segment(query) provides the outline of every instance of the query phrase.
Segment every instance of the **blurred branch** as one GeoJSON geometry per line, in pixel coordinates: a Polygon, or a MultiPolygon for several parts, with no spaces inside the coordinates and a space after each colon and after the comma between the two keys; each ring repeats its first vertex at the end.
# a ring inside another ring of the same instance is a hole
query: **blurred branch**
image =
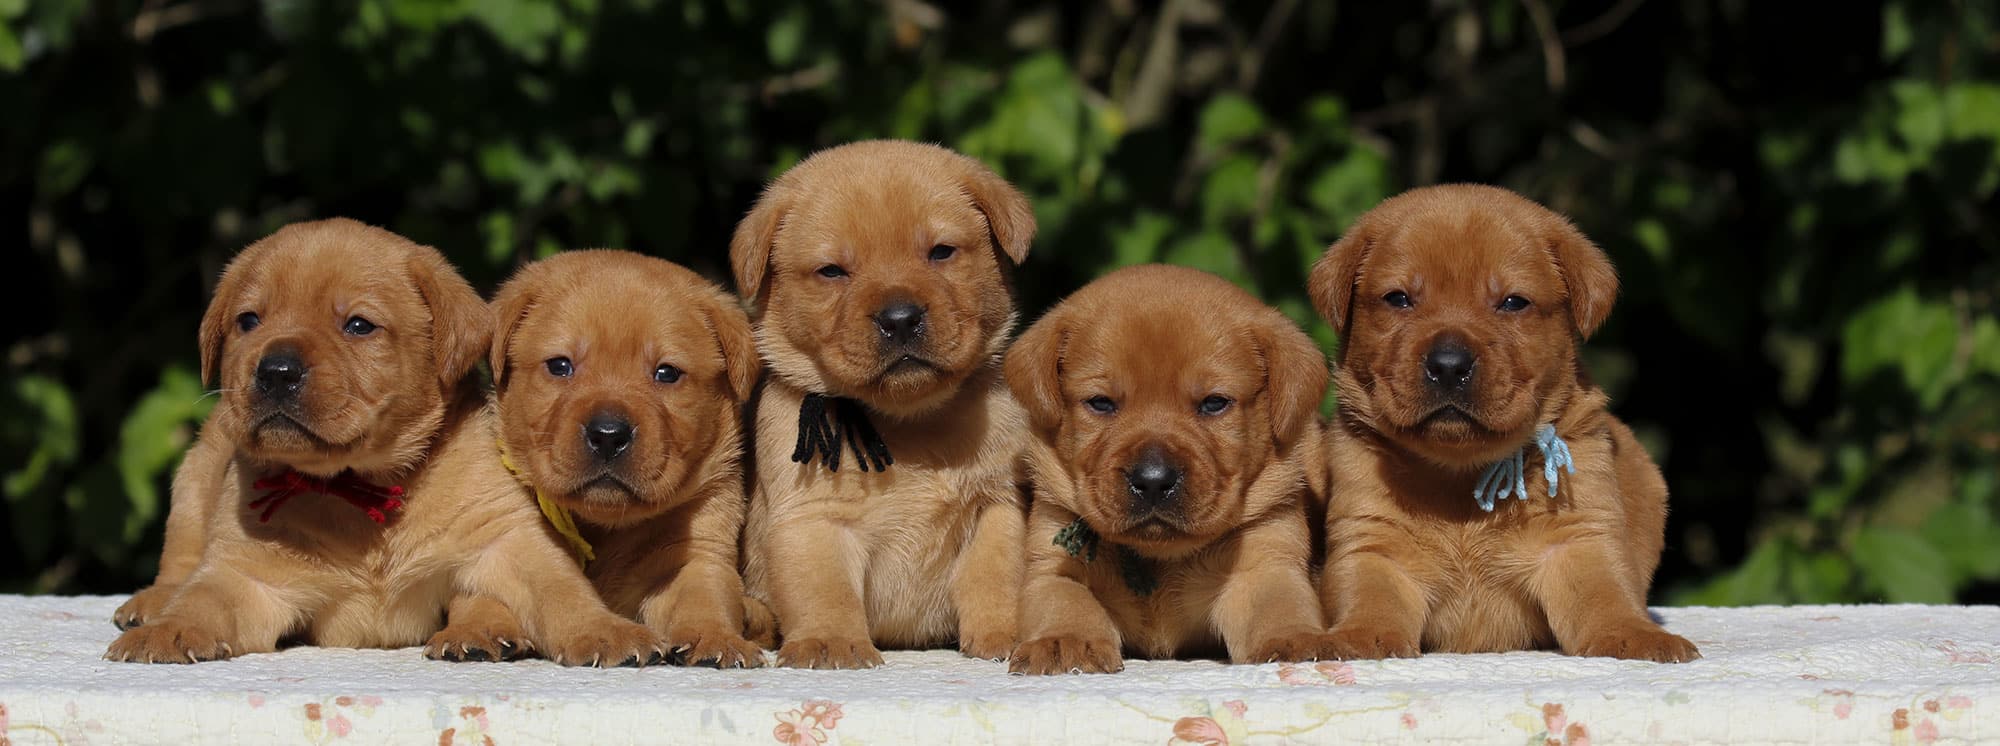
{"type": "Polygon", "coordinates": [[[1522,4],[1530,17],[1540,39],[1546,79],[1551,90],[1558,93],[1564,89],[1566,81],[1566,58],[1563,42],[1556,30],[1552,13],[1543,0],[1522,0],[1522,4]]]}
{"type": "Polygon", "coordinates": [[[1237,88],[1246,93],[1254,89],[1271,47],[1287,27],[1299,4],[1297,0],[1278,0],[1266,15],[1256,38],[1244,51],[1239,66],[1237,88]]]}
{"type": "Polygon", "coordinates": [[[1154,122],[1163,114],[1168,96],[1173,86],[1179,54],[1178,35],[1181,17],[1189,0],[1168,0],[1155,21],[1146,53],[1137,77],[1124,102],[1124,116],[1131,129],[1140,129],[1154,122]]]}
{"type": "Polygon", "coordinates": [[[237,3],[223,2],[211,3],[194,0],[165,7],[163,0],[148,0],[130,24],[130,34],[134,40],[144,43],[160,32],[200,20],[208,16],[224,14],[239,10],[242,6],[237,3]]]}
{"type": "Polygon", "coordinates": [[[1596,40],[1616,30],[1637,10],[1644,0],[1622,0],[1617,5],[1589,21],[1562,32],[1560,41],[1567,46],[1578,46],[1596,40]]]}

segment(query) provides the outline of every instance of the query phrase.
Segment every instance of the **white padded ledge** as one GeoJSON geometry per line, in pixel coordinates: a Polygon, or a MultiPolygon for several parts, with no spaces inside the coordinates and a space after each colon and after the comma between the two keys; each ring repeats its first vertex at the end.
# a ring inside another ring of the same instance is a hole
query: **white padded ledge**
{"type": "Polygon", "coordinates": [[[1203,662],[1130,662],[1122,675],[1023,677],[1006,675],[1003,663],[968,660],[950,652],[888,652],[886,667],[871,671],[565,669],[542,661],[496,664],[430,662],[414,650],[301,649],[192,666],[113,664],[99,658],[116,633],[108,619],[121,597],[0,597],[0,744],[246,743],[577,744],[621,743],[864,744],[917,743],[1538,743],[1551,738],[1560,743],[2000,743],[2000,607],[1891,606],[1657,610],[1668,628],[1697,642],[1706,658],[1692,664],[1660,665],[1531,653],[1471,656],[1437,655],[1401,661],[1240,666],[1203,662]]]}

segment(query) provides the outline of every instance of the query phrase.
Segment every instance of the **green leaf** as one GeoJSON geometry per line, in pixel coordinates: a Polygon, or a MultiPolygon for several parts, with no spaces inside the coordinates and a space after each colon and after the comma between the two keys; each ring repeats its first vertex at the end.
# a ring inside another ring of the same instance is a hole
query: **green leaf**
{"type": "Polygon", "coordinates": [[[25,64],[23,47],[14,32],[4,21],[0,21],[0,72],[12,73],[19,72],[25,64]]]}
{"type": "Polygon", "coordinates": [[[1220,163],[1206,177],[1201,194],[1202,215],[1205,225],[1216,226],[1223,221],[1248,216],[1255,210],[1259,199],[1260,161],[1249,156],[1231,156],[1220,163]]]}
{"type": "Polygon", "coordinates": [[[1995,522],[1992,509],[1984,504],[1951,503],[1933,511],[1923,524],[1921,531],[1923,537],[1950,561],[1958,574],[1985,579],[2000,577],[2000,525],[1995,522]]]}
{"type": "Polygon", "coordinates": [[[765,32],[767,53],[772,64],[780,68],[789,68],[797,63],[805,39],[808,20],[805,4],[795,4],[770,23],[765,32]]]}
{"type": "Polygon", "coordinates": [[[157,486],[164,474],[176,463],[192,441],[193,427],[205,417],[214,402],[204,395],[198,379],[184,367],[172,366],[163,370],[159,385],[142,397],[132,409],[121,426],[115,463],[130,507],[123,539],[133,543],[160,512],[160,501],[157,486]]]}
{"type": "Polygon", "coordinates": [[[1158,260],[1161,246],[1175,227],[1175,222],[1169,217],[1150,211],[1141,211],[1129,225],[1116,228],[1112,231],[1113,265],[1109,268],[1115,268],[1150,263],[1158,260]]]}
{"type": "Polygon", "coordinates": [[[1948,304],[1922,300],[1911,287],[1906,286],[1866,306],[1849,320],[1843,332],[1842,369],[1844,379],[1851,385],[1862,383],[1877,370],[1892,367],[1900,370],[1904,382],[1925,409],[1935,409],[1950,392],[1958,377],[1952,374],[1952,360],[1957,343],[1957,324],[1955,315],[1948,304]]]}
{"type": "Polygon", "coordinates": [[[1265,128],[1265,118],[1260,109],[1251,101],[1237,94],[1224,93],[1210,100],[1200,114],[1197,139],[1201,147],[1212,151],[1221,149],[1258,134],[1265,128]]]}
{"type": "Polygon", "coordinates": [[[27,447],[27,458],[19,469],[9,472],[0,482],[9,501],[17,501],[37,491],[51,472],[71,465],[77,458],[81,438],[75,402],[66,387],[59,380],[29,373],[13,381],[12,394],[16,401],[7,410],[10,422],[6,423],[9,445],[15,448],[27,447]]]}
{"type": "Polygon", "coordinates": [[[1235,242],[1224,232],[1217,230],[1209,230],[1173,244],[1162,259],[1166,263],[1190,267],[1214,273],[1254,292],[1255,288],[1238,254],[1235,242]]]}
{"type": "Polygon", "coordinates": [[[1793,553],[1787,559],[1785,574],[1786,586],[1790,603],[1835,603],[1849,600],[1848,589],[1853,579],[1853,568],[1850,560],[1840,555],[1829,553],[1793,553]]]}
{"type": "Polygon", "coordinates": [[[1868,525],[1854,537],[1851,553],[1869,588],[1894,603],[1951,603],[1954,599],[1954,576],[1951,562],[1919,534],[1903,529],[1868,525]]]}
{"type": "Polygon", "coordinates": [[[1790,551],[1790,543],[1766,537],[1745,559],[1743,564],[1677,600],[1678,604],[1691,604],[1695,606],[1749,606],[1778,602],[1778,582],[1784,578],[1784,563],[1790,551]]]}
{"type": "Polygon", "coordinates": [[[1388,160],[1370,147],[1356,147],[1351,149],[1336,163],[1321,171],[1307,188],[1307,203],[1330,219],[1334,225],[1344,230],[1353,220],[1389,196],[1388,160]]]}

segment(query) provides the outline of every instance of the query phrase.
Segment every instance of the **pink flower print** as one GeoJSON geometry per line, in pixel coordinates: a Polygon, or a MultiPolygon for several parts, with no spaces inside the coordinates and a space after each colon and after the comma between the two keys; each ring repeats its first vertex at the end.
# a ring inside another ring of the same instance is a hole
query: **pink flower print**
{"type": "Polygon", "coordinates": [[[1178,720],[1173,727],[1174,737],[1168,744],[1184,743],[1196,746],[1229,746],[1229,740],[1219,724],[1211,717],[1190,717],[1178,720]]]}
{"type": "Polygon", "coordinates": [[[265,698],[260,694],[253,694],[248,697],[248,702],[253,709],[261,708],[265,703],[265,698]]]}
{"type": "Polygon", "coordinates": [[[1352,666],[1346,662],[1327,661],[1318,663],[1314,669],[1338,686],[1348,686],[1356,684],[1356,677],[1352,666]]]}
{"type": "Polygon", "coordinates": [[[1290,686],[1322,686],[1329,683],[1339,686],[1348,686],[1356,683],[1355,673],[1351,665],[1345,662],[1322,662],[1310,667],[1296,664],[1281,664],[1278,670],[1280,682],[1290,686]]]}
{"type": "Polygon", "coordinates": [[[1417,726],[1417,721],[1413,713],[1406,711],[1400,716],[1400,721],[1403,728],[1407,730],[1415,730],[1417,726]]]}
{"type": "Polygon", "coordinates": [[[800,708],[774,714],[779,723],[774,729],[773,734],[776,741],[787,746],[816,746],[828,740],[824,730],[834,729],[844,714],[839,704],[825,700],[807,700],[800,708]]]}
{"type": "MultiPolygon", "coordinates": [[[[1973,705],[1973,700],[1969,697],[1962,695],[1955,695],[1948,698],[1945,703],[1947,708],[1957,710],[1970,709],[1973,705]]],[[[0,708],[0,715],[4,715],[4,708],[0,708]]]]}
{"type": "Polygon", "coordinates": [[[345,738],[352,730],[351,722],[343,715],[335,714],[327,723],[329,730],[335,738],[345,738]]]}
{"type": "Polygon", "coordinates": [[[1586,727],[1580,723],[1572,723],[1563,731],[1568,746],[1589,746],[1590,740],[1586,727]]]}
{"type": "Polygon", "coordinates": [[[1924,719],[1914,727],[1913,734],[1918,742],[1927,744],[1935,742],[1939,738],[1939,733],[1935,724],[1930,719],[1924,719]]]}
{"type": "Polygon", "coordinates": [[[778,715],[780,722],[773,731],[775,741],[788,746],[815,746],[826,742],[824,733],[810,725],[811,720],[801,717],[797,709],[778,715]]]}
{"type": "Polygon", "coordinates": [[[813,718],[818,724],[827,729],[833,729],[837,727],[837,722],[844,714],[839,704],[824,700],[812,700],[804,703],[803,714],[807,717],[813,718]]]}
{"type": "Polygon", "coordinates": [[[1224,707],[1234,715],[1238,719],[1242,719],[1247,711],[1247,704],[1240,700],[1233,700],[1223,703],[1224,707]]]}
{"type": "Polygon", "coordinates": [[[1567,721],[1562,704],[1545,703],[1542,709],[1546,733],[1551,735],[1563,733],[1567,721]]]}

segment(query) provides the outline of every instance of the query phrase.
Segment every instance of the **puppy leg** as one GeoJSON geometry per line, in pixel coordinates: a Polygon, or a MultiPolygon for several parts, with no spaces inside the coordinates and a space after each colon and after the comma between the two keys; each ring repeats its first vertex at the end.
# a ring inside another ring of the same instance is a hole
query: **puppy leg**
{"type": "MultiPolygon", "coordinates": [[[[1020,629],[1027,640],[1016,647],[1009,659],[1010,673],[1040,675],[1070,673],[1115,673],[1123,669],[1120,634],[1106,609],[1089,588],[1084,562],[1051,545],[1030,546],[1026,586],[1021,594],[1020,629]]],[[[1075,516],[1046,502],[1035,503],[1028,523],[1030,536],[1053,536],[1061,527],[1075,520],[1075,516]]]]}
{"type": "Polygon", "coordinates": [[[644,601],[638,617],[665,638],[672,656],[689,664],[722,668],[754,668],[764,665],[763,650],[744,638],[744,586],[736,567],[737,549],[736,539],[742,522],[740,493],[708,498],[691,518],[688,531],[690,539],[655,554],[654,566],[664,569],[678,559],[681,565],[671,576],[663,591],[644,601]]]}
{"type": "Polygon", "coordinates": [[[1661,628],[1647,616],[1643,601],[1624,575],[1631,569],[1625,567],[1615,547],[1599,533],[1555,541],[1536,573],[1530,588],[1542,605],[1562,651],[1567,655],[1608,657],[1665,662],[1688,662],[1702,657],[1694,644],[1661,628]]]}
{"type": "Polygon", "coordinates": [[[979,513],[975,530],[956,567],[951,590],[958,617],[959,649],[966,656],[991,660],[1005,660],[1016,644],[1020,594],[1024,570],[1023,549],[1025,518],[1015,498],[988,503],[979,513]]]}
{"type": "MultiPolygon", "coordinates": [[[[1644,604],[1646,569],[1634,568],[1616,538],[1624,535],[1617,529],[1625,519],[1622,514],[1578,510],[1567,524],[1550,531],[1540,552],[1543,558],[1530,581],[1530,593],[1540,602],[1562,651],[1568,655],[1608,657],[1682,663],[1700,658],[1699,652],[1691,642],[1672,634],[1650,620],[1644,604]]],[[[1577,495],[1620,495],[1611,439],[1573,439],[1573,456],[1579,468],[1571,483],[1577,495]]]]}
{"type": "Polygon", "coordinates": [[[1328,560],[1322,578],[1322,601],[1334,618],[1327,652],[1338,659],[1374,659],[1417,656],[1428,608],[1422,588],[1404,565],[1380,548],[1363,546],[1337,550],[1328,560]]]}
{"type": "Polygon", "coordinates": [[[184,663],[224,659],[244,654],[273,652],[280,637],[296,627],[316,600],[309,570],[273,552],[255,551],[223,561],[213,558],[196,571],[158,614],[141,626],[126,630],[111,644],[104,657],[115,662],[184,663]]]}
{"type": "Polygon", "coordinates": [[[504,661],[525,657],[534,649],[513,610],[497,600],[486,596],[470,594],[459,594],[453,598],[448,608],[446,627],[432,636],[423,648],[425,656],[434,660],[457,661],[504,661]]]}
{"type": "Polygon", "coordinates": [[[171,487],[170,509],[165,531],[165,541],[154,585],[139,591],[114,612],[114,624],[122,630],[135,627],[160,614],[168,602],[199,566],[207,539],[207,523],[223,490],[230,462],[230,449],[219,434],[211,434],[212,429],[204,426],[176,472],[171,487]]]}
{"type": "Polygon", "coordinates": [[[1307,568],[1310,558],[1310,536],[1303,514],[1265,521],[1245,529],[1238,554],[1241,564],[1230,572],[1213,608],[1213,618],[1234,663],[1316,660],[1329,653],[1331,645],[1318,596],[1314,593],[1307,568]]]}
{"type": "Polygon", "coordinates": [[[615,666],[641,666],[665,660],[665,642],[650,630],[609,610],[572,557],[556,544],[542,525],[517,527],[499,538],[460,572],[459,589],[464,594],[485,595],[514,610],[528,632],[528,640],[549,659],[562,665],[615,666]]]}
{"type": "Polygon", "coordinates": [[[861,542],[846,526],[821,517],[774,521],[765,537],[767,555],[770,559],[769,585],[785,640],[776,657],[780,666],[817,669],[873,668],[883,663],[879,650],[872,644],[861,590],[865,556],[861,542]]]}

